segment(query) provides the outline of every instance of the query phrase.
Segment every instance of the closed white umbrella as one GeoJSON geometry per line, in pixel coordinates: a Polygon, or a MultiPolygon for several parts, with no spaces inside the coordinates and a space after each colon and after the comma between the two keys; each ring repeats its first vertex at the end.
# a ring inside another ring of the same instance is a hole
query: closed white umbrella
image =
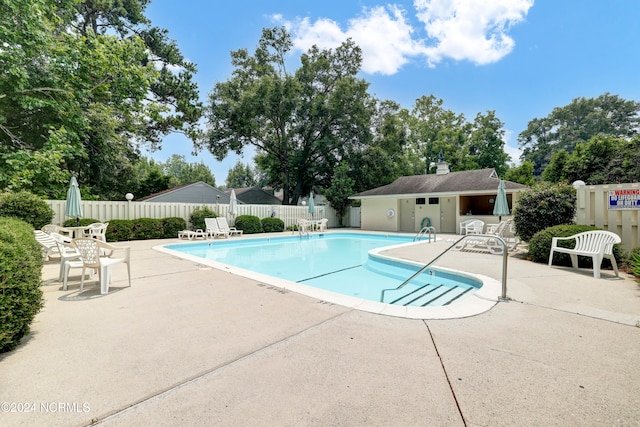
{"type": "Polygon", "coordinates": [[[69,188],[67,192],[67,197],[65,207],[65,215],[69,217],[75,217],[76,219],[77,226],[79,226],[79,218],[83,216],[83,212],[81,202],[81,196],[78,184],[75,175],[72,175],[69,188]]]}
{"type": "Polygon", "coordinates": [[[232,188],[230,196],[229,209],[230,216],[231,215],[235,217],[237,214],[237,199],[236,194],[234,188],[233,190],[232,188]]]}
{"type": "Polygon", "coordinates": [[[504,180],[500,180],[497,194],[494,206],[493,215],[495,216],[499,216],[499,220],[501,221],[501,216],[510,214],[506,193],[505,185],[504,180]]]}

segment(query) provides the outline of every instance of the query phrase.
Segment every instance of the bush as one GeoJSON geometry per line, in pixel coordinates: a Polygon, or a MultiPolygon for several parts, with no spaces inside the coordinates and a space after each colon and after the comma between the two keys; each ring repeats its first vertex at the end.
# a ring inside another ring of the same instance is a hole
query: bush
{"type": "MultiPolygon", "coordinates": [[[[598,228],[584,225],[558,225],[536,233],[530,241],[528,255],[531,260],[535,262],[548,262],[553,237],[568,237],[583,232],[593,230],[598,230],[598,228]]],[[[553,265],[571,266],[570,255],[563,253],[554,253],[553,265]]],[[[578,256],[578,261],[579,267],[588,268],[592,268],[592,259],[589,257],[578,256]]],[[[614,257],[618,260],[623,258],[622,250],[619,244],[615,244],[613,250],[614,257]]],[[[560,247],[574,248],[574,241],[559,242],[560,247]]],[[[611,266],[610,261],[606,260],[602,264],[606,268],[611,266]]]]}
{"type": "Polygon", "coordinates": [[[253,234],[262,232],[262,225],[260,220],[257,216],[247,215],[241,215],[236,218],[235,227],[239,230],[243,230],[244,234],[253,234]]]}
{"type": "Polygon", "coordinates": [[[20,220],[9,218],[0,218],[0,352],[10,351],[18,345],[21,338],[29,332],[29,326],[36,315],[43,306],[43,295],[40,286],[43,261],[42,253],[39,245],[35,239],[32,225],[20,220]]]}
{"type": "Polygon", "coordinates": [[[164,238],[175,238],[179,231],[187,229],[186,222],[183,218],[175,217],[170,217],[162,219],[162,223],[163,235],[164,238]]]}
{"type": "Polygon", "coordinates": [[[158,219],[148,218],[140,218],[132,220],[131,228],[134,240],[138,240],[159,239],[163,237],[162,220],[158,219]]]}
{"type": "Polygon", "coordinates": [[[630,273],[637,277],[640,277],[640,247],[635,247],[637,248],[633,248],[628,257],[626,263],[630,273]]]}
{"type": "Polygon", "coordinates": [[[206,207],[196,208],[192,213],[190,217],[190,221],[191,229],[194,230],[200,229],[205,230],[206,226],[204,219],[207,218],[214,218],[218,216],[214,211],[206,207]]]}
{"type": "Polygon", "coordinates": [[[31,225],[35,229],[39,229],[46,225],[51,223],[55,212],[48,206],[46,202],[37,196],[26,191],[22,191],[17,193],[5,193],[0,195],[0,217],[13,217],[24,221],[31,225]]]}
{"type": "MultiPolygon", "coordinates": [[[[94,223],[98,223],[102,221],[92,218],[80,218],[79,222],[79,226],[87,226],[94,223]]],[[[74,219],[68,219],[63,222],[63,227],[75,227],[78,223],[77,218],[72,218],[74,219]]]]}
{"type": "Polygon", "coordinates": [[[134,234],[132,229],[133,221],[129,220],[110,220],[106,232],[106,239],[108,242],[125,241],[133,240],[134,234]]]}
{"type": "Polygon", "coordinates": [[[570,185],[551,185],[547,184],[538,186],[530,190],[521,193],[517,206],[514,210],[514,223],[517,235],[523,240],[529,242],[535,234],[550,227],[563,224],[572,224],[573,222],[576,210],[576,192],[570,185]]]}
{"type": "Polygon", "coordinates": [[[274,218],[268,217],[261,220],[262,230],[266,233],[269,232],[284,232],[284,222],[279,218],[274,218]]]}

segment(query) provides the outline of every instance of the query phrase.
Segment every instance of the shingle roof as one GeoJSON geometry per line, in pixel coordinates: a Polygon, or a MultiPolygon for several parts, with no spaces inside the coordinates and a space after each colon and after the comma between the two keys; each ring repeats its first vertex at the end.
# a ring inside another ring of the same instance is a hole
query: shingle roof
{"type": "MultiPolygon", "coordinates": [[[[496,191],[500,180],[492,167],[488,169],[474,170],[447,173],[440,175],[436,174],[418,175],[401,177],[390,184],[362,192],[350,197],[354,199],[372,197],[424,194],[445,193],[480,192],[491,191],[496,191]]],[[[509,190],[524,189],[528,186],[510,181],[505,181],[505,188],[509,190]]]]}

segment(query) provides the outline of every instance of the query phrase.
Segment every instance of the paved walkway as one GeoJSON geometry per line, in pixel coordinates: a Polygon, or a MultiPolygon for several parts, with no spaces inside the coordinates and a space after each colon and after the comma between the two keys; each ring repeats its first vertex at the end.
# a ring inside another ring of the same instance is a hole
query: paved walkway
{"type": "MultiPolygon", "coordinates": [[[[640,426],[640,286],[623,272],[618,280],[607,270],[598,281],[587,272],[536,264],[512,256],[509,260],[509,302],[500,302],[484,314],[456,320],[412,320],[362,312],[287,291],[155,251],[150,248],[169,241],[131,241],[133,285],[127,288],[125,268],[114,268],[112,291],[103,297],[92,283],[81,293],[75,283],[64,293],[55,278],[58,266],[50,262],[43,270],[46,305],[32,325],[32,332],[15,351],[0,356],[0,426],[59,426],[96,424],[111,426],[153,425],[288,426],[312,425],[385,426],[524,426],[539,425],[640,426]]],[[[421,254],[396,250],[399,257],[428,259],[428,249],[421,254]]]]}

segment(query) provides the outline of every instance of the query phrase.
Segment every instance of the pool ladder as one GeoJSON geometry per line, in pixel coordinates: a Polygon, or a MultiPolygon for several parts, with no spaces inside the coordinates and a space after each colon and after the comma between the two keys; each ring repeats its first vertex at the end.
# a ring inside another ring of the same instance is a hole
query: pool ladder
{"type": "MultiPolygon", "coordinates": [[[[384,302],[385,294],[388,291],[398,290],[402,288],[424,272],[446,253],[454,249],[461,247],[460,242],[465,240],[477,238],[479,236],[486,237],[490,237],[502,247],[503,264],[502,262],[502,291],[499,300],[503,301],[507,301],[507,273],[508,247],[504,239],[498,236],[474,235],[466,235],[463,236],[450,246],[401,284],[395,288],[389,288],[381,291],[380,302],[384,302]]],[[[434,274],[431,271],[430,274],[434,274]]]]}
{"type": "Polygon", "coordinates": [[[428,235],[430,243],[431,242],[436,240],[436,231],[435,227],[431,226],[426,226],[421,229],[416,235],[413,240],[414,242],[419,241],[424,237],[428,235]]]}

